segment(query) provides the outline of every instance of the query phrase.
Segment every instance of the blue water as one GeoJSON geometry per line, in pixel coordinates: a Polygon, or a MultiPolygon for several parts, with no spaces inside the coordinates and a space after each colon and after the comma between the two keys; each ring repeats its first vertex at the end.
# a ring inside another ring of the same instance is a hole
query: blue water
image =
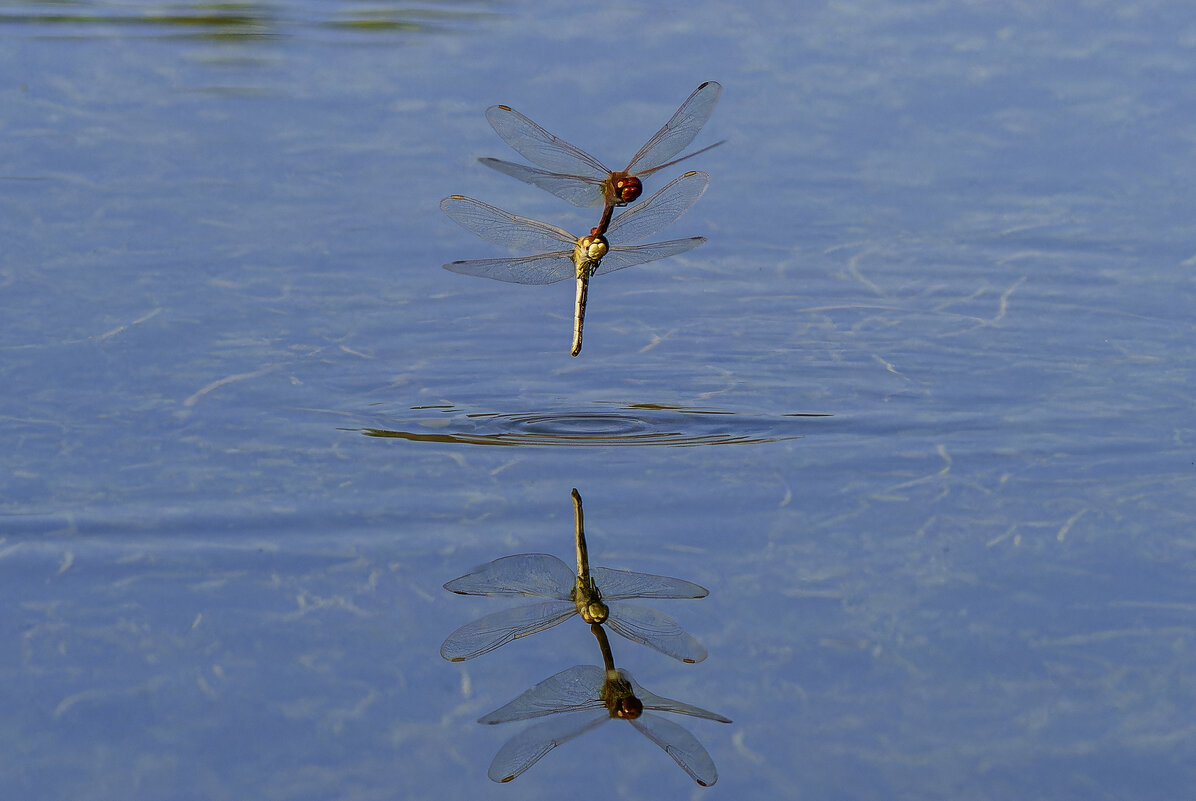
{"type": "Polygon", "coordinates": [[[563,787],[612,798],[1072,799],[1185,798],[1196,777],[1196,669],[1195,260],[1196,20],[1180,2],[1018,5],[698,3],[666,8],[617,3],[127,4],[77,2],[0,4],[0,458],[0,797],[27,799],[265,799],[558,798],[563,787]],[[451,596],[441,584],[501,555],[542,551],[572,561],[572,487],[582,494],[594,563],[685,578],[711,589],[702,601],[660,602],[711,654],[689,666],[613,637],[615,660],[652,691],[727,715],[732,725],[680,718],[718,764],[719,783],[704,791],[630,726],[609,724],[555,750],[505,788],[485,776],[491,757],[521,725],[479,726],[475,719],[567,666],[602,662],[587,627],[573,621],[459,665],[438,656],[445,635],[505,601],[451,596]],[[594,214],[479,166],[476,157],[517,158],[485,124],[484,108],[504,102],[615,167],[621,165],[700,82],[722,82],[723,99],[694,146],[729,140],[684,166],[711,173],[711,189],[664,237],[707,236],[693,252],[594,279],[582,356],[569,357],[573,288],[501,285],[440,270],[447,261],[501,255],[442,216],[439,199],[458,192],[582,233],[594,214]]]}

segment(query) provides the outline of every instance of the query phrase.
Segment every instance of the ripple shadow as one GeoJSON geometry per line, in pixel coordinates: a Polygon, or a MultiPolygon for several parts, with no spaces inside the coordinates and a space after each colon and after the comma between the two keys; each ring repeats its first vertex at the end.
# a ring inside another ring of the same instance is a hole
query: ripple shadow
{"type": "Polygon", "coordinates": [[[706,445],[755,444],[799,439],[805,435],[797,426],[809,419],[833,416],[825,413],[793,413],[769,417],[714,409],[691,408],[654,404],[622,404],[600,403],[606,407],[617,405],[619,411],[467,412],[452,405],[414,407],[415,416],[379,426],[350,429],[370,437],[400,439],[409,441],[499,446],[652,446],[693,447],[706,445]]]}

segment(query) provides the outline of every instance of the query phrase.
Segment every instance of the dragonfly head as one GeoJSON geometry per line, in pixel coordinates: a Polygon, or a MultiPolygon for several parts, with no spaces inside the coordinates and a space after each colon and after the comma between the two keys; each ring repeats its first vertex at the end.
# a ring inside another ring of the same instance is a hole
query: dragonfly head
{"type": "Polygon", "coordinates": [[[608,669],[606,680],[600,693],[600,697],[606,705],[610,716],[625,719],[636,719],[643,713],[643,704],[635,695],[630,683],[616,669],[608,669]]]}
{"type": "Polygon", "coordinates": [[[637,177],[625,175],[619,175],[611,178],[611,188],[617,205],[624,205],[638,199],[642,193],[642,183],[637,177]]]}
{"type": "Polygon", "coordinates": [[[584,270],[590,275],[610,248],[607,241],[601,234],[595,233],[596,229],[592,229],[592,233],[578,239],[574,252],[574,261],[579,277],[584,270]]]}
{"type": "Polygon", "coordinates": [[[596,229],[592,229],[591,234],[581,238],[578,242],[577,247],[587,261],[594,260],[598,260],[605,256],[609,249],[608,243],[603,235],[596,233],[596,229]]]}
{"type": "Polygon", "coordinates": [[[643,711],[643,703],[634,695],[628,695],[618,699],[614,706],[614,716],[622,719],[626,719],[630,720],[639,718],[643,711]]]}
{"type": "Polygon", "coordinates": [[[609,609],[605,603],[597,599],[591,599],[579,609],[579,613],[585,622],[591,624],[600,624],[605,622],[609,616],[609,609]]]}
{"type": "Polygon", "coordinates": [[[599,590],[589,578],[583,579],[579,577],[574,586],[571,597],[576,606],[577,611],[587,624],[603,624],[609,616],[609,609],[603,601],[599,590]]]}

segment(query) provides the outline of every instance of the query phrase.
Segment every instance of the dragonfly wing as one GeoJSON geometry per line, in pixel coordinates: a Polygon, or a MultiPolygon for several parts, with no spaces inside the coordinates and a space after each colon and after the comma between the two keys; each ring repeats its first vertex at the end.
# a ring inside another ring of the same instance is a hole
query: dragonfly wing
{"type": "Polygon", "coordinates": [[[691,143],[711,116],[723,89],[717,82],[711,81],[702,84],[687,98],[670,119],[640,150],[632,159],[626,171],[632,174],[643,174],[661,166],[691,143]]]}
{"type": "Polygon", "coordinates": [[[626,247],[612,247],[591,275],[602,275],[633,266],[685,252],[699,246],[707,240],[703,237],[692,238],[626,247]]]}
{"type": "Polygon", "coordinates": [[[564,621],[577,611],[575,605],[568,601],[548,601],[503,610],[463,625],[447,637],[441,648],[441,656],[449,661],[458,662],[472,659],[518,639],[552,627],[564,621]]]}
{"type": "Polygon", "coordinates": [[[578,712],[532,725],[506,742],[495,756],[488,770],[489,779],[504,784],[516,778],[557,746],[579,736],[609,720],[609,714],[604,710],[598,711],[578,712]]]}
{"type": "Polygon", "coordinates": [[[539,596],[569,601],[575,579],[572,569],[557,557],[546,554],[519,554],[498,559],[476,568],[467,574],[444,584],[445,589],[462,595],[510,595],[539,596]]]}
{"type": "Polygon", "coordinates": [[[537,256],[456,261],[444,264],[444,269],[461,274],[492,279],[512,283],[528,285],[545,285],[576,277],[576,268],[572,258],[572,251],[558,251],[537,256]]]}
{"type": "Polygon", "coordinates": [[[695,204],[709,185],[709,177],[706,173],[691,171],[675,179],[648,198],[628,208],[613,219],[607,229],[607,237],[620,244],[637,242],[655,234],[672,224],[695,204]]]}
{"type": "Polygon", "coordinates": [[[520,164],[492,158],[479,158],[480,162],[491,168],[522,181],[539,187],[577,206],[588,207],[600,205],[604,200],[603,179],[555,173],[520,164]]]}
{"type": "Polygon", "coordinates": [[[498,135],[511,147],[533,163],[551,172],[575,174],[605,180],[611,171],[594,157],[553,135],[520,113],[506,106],[496,104],[485,111],[487,119],[498,135]]]}
{"type": "Polygon", "coordinates": [[[724,716],[692,705],[659,696],[645,689],[624,670],[619,670],[620,675],[629,682],[636,697],[640,699],[646,709],[671,712],[715,721],[723,723],[731,723],[732,721],[724,716]]]}
{"type": "Polygon", "coordinates": [[[688,774],[701,786],[710,786],[716,783],[718,776],[716,767],[710,755],[694,735],[680,725],[661,717],[647,713],[629,721],[633,726],[661,748],[688,774]]]}
{"type": "Polygon", "coordinates": [[[571,252],[577,239],[566,231],[550,224],[516,215],[472,198],[456,195],[441,200],[441,209],[452,219],[466,229],[491,242],[514,251],[537,253],[559,250],[566,245],[571,252]]]}
{"type": "Polygon", "coordinates": [[[480,718],[479,723],[492,724],[523,720],[564,712],[569,712],[600,707],[606,708],[600,696],[605,679],[605,669],[591,665],[578,665],[566,669],[539,683],[510,702],[480,718]]]}
{"type": "Polygon", "coordinates": [[[621,636],[649,647],[686,663],[702,662],[707,656],[707,650],[697,639],[683,630],[675,620],[657,610],[621,602],[610,603],[610,615],[606,621],[606,625],[621,636]]]}
{"type": "Polygon", "coordinates": [[[602,567],[593,567],[590,572],[593,580],[605,600],[616,600],[632,598],[681,599],[693,599],[706,597],[709,593],[707,589],[694,583],[675,578],[602,567]]]}

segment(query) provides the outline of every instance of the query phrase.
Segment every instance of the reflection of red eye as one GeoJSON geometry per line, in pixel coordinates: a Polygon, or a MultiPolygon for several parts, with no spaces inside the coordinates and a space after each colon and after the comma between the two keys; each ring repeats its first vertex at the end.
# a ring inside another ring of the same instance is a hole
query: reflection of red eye
{"type": "Polygon", "coordinates": [[[628,719],[636,719],[643,713],[643,705],[641,701],[634,696],[629,696],[620,700],[617,714],[619,718],[628,719]]]}

